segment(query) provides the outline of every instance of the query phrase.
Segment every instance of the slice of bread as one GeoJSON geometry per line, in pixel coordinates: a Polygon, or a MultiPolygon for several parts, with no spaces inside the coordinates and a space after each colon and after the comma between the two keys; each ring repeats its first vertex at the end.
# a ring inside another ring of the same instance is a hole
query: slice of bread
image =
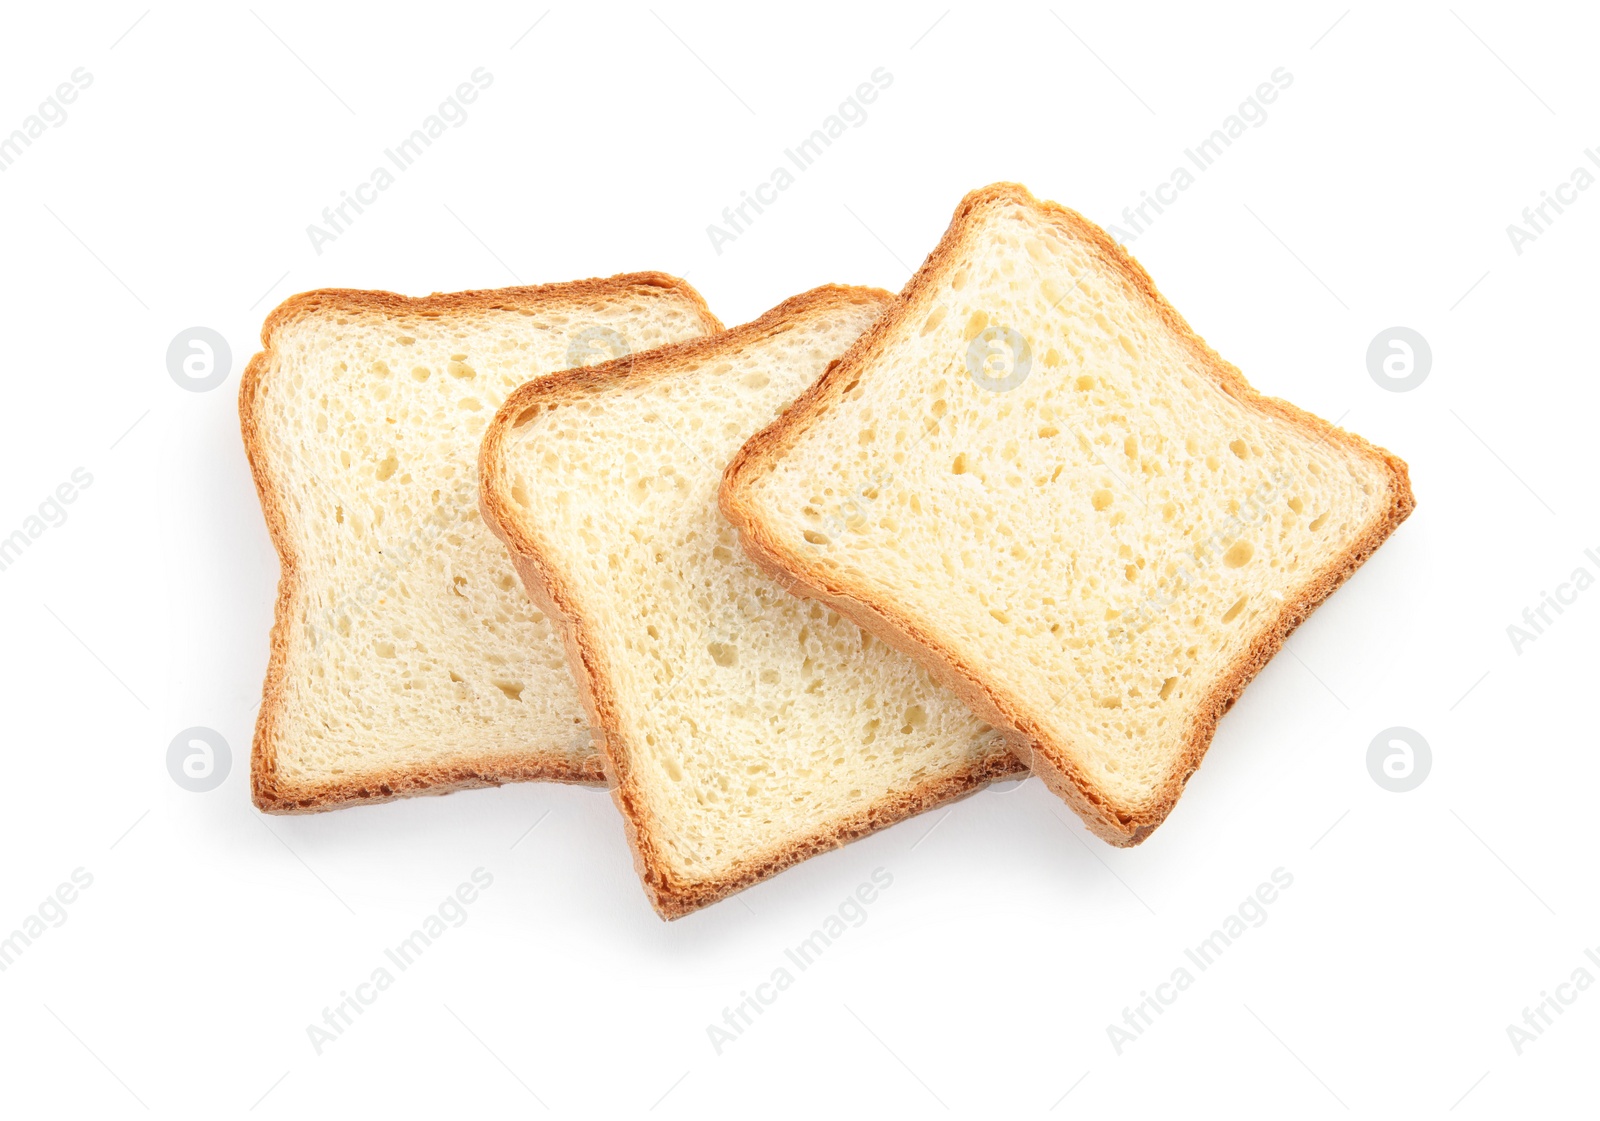
{"type": "Polygon", "coordinates": [[[281,569],[269,663],[252,751],[252,792],[257,807],[270,812],[299,812],[519,780],[604,781],[560,641],[547,617],[531,608],[505,553],[478,515],[476,458],[483,431],[503,399],[530,377],[721,330],[721,325],[690,286],[664,274],[645,273],[556,285],[407,298],[383,292],[324,290],[294,296],[270,314],[239,390],[243,439],[281,569]]]}
{"type": "Polygon", "coordinates": [[[780,419],[749,442],[726,471],[721,504],[752,557],[891,643],[915,653],[989,721],[1008,730],[1017,753],[1108,842],[1138,844],[1167,816],[1212,739],[1218,720],[1300,622],[1365,560],[1414,507],[1406,467],[1399,459],[1284,402],[1260,396],[1189,328],[1136,262],[1092,223],[1013,184],[972,192],[894,309],[780,419]]]}
{"type": "Polygon", "coordinates": [[[912,660],[888,648],[820,604],[797,599],[740,554],[716,503],[722,469],[743,442],[780,412],[894,300],[881,290],[829,286],[793,298],[753,322],[718,335],[529,384],[508,398],[486,433],[481,459],[483,516],[511,549],[529,591],[547,613],[564,619],[567,644],[647,892],[661,916],[677,918],[804,859],[1023,769],[998,736],[912,660]]]}

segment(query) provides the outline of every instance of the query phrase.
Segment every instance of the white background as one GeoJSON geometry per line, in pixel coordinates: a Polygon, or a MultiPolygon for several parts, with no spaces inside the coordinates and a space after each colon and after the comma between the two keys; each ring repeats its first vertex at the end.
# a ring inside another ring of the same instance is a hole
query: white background
{"type": "Polygon", "coordinates": [[[5,363],[0,428],[0,536],[12,532],[79,466],[94,482],[0,579],[7,810],[0,818],[0,935],[82,866],[94,882],[0,977],[0,1110],[11,1116],[430,1114],[888,1115],[958,1113],[1505,1116],[1592,1104],[1600,991],[1588,990],[1518,1056],[1506,1030],[1600,946],[1593,826],[1600,591],[1590,591],[1518,654],[1505,629],[1600,548],[1594,482],[1594,266],[1600,190],[1591,190],[1518,256],[1505,230],[1600,145],[1591,18],[1574,8],[1298,5],[880,8],[866,4],[639,8],[422,5],[363,10],[265,0],[262,8],[16,5],[6,14],[0,131],[13,129],[78,66],[94,83],[0,178],[5,363]],[[1418,511],[1246,691],[1169,821],[1138,850],[1112,850],[1032,780],[905,823],[671,925],[649,910],[607,794],[531,784],[303,817],[265,819],[249,805],[247,763],[277,571],[238,438],[235,391],[264,316],[293,291],[332,285],[418,293],[659,269],[686,276],[730,325],[823,281],[901,287],[969,188],[1008,178],[1111,224],[1280,66],[1294,84],[1131,248],[1194,327],[1258,386],[1359,432],[1410,462],[1418,511]],[[319,256],[304,231],[479,66],[494,82],[447,135],[319,256]],[[306,1029],[479,866],[495,880],[451,931],[319,1056],[306,1029]],[[880,66],[894,84],[742,237],[716,254],[705,230],[880,66]],[[879,867],[894,884],[743,1036],[716,1055],[706,1029],[879,867]],[[1279,866],[1294,885],[1137,1040],[1116,1052],[1106,1032],[1279,866]],[[186,793],[167,774],[167,743],[193,724],[216,728],[232,747],[232,774],[212,793],[186,793]],[[1418,390],[1394,394],[1368,376],[1368,342],[1397,323],[1430,340],[1433,370],[1418,390]],[[194,394],[168,376],[168,342],[197,323],[223,332],[233,351],[224,386],[194,394]],[[1427,738],[1433,770],[1414,792],[1389,793],[1368,776],[1368,743],[1396,724],[1427,738]]]}

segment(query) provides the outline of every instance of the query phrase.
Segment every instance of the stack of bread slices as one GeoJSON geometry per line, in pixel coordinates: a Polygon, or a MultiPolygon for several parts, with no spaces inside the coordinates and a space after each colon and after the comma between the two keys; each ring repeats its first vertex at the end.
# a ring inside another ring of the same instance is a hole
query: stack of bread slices
{"type": "Polygon", "coordinates": [[[1139,844],[1167,817],[1231,703],[1300,622],[1364,561],[1414,506],[1400,459],[1281,401],[1260,396],[1189,328],[1125,251],[1088,220],[1001,183],[967,195],[938,245],[902,292],[825,285],[727,330],[688,284],[660,273],[416,298],[327,289],[294,297],[270,314],[240,389],[242,434],[282,573],[252,760],[253,799],[266,812],[295,813],[529,779],[609,785],[649,899],[664,918],[682,916],[829,848],[1031,769],[1110,844],[1139,844]]]}

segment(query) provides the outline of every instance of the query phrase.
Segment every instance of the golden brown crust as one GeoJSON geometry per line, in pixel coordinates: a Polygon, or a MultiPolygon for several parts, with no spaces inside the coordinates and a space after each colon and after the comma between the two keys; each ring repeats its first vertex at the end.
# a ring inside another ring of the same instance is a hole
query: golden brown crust
{"type": "Polygon", "coordinates": [[[768,571],[794,580],[795,592],[821,600],[887,642],[915,657],[986,719],[1007,730],[1014,752],[1104,840],[1123,847],[1140,843],[1166,818],[1211,743],[1218,720],[1298,625],[1369,557],[1415,507],[1406,466],[1399,458],[1288,403],[1256,393],[1239,371],[1211,349],[1157,290],[1145,270],[1097,226],[1068,208],[1037,200],[1020,184],[1000,183],[969,193],[963,200],[942,240],[902,291],[901,300],[778,419],[746,443],[725,471],[718,501],[747,554],[768,571]],[[963,258],[979,210],[1006,202],[1025,205],[1048,217],[1125,277],[1224,392],[1251,409],[1279,418],[1309,435],[1381,464],[1389,480],[1389,501],[1346,552],[1316,574],[1285,605],[1201,703],[1186,732],[1184,754],[1148,803],[1120,806],[1074,764],[1066,744],[1058,742],[980,666],[969,664],[907,613],[828,573],[783,545],[766,527],[751,499],[752,479],[781,459],[802,433],[837,403],[870,362],[879,357],[890,335],[912,314],[913,304],[963,258]]]}
{"type": "Polygon", "coordinates": [[[535,529],[524,524],[512,499],[503,448],[510,433],[533,412],[548,404],[673,373],[686,363],[728,352],[787,329],[808,317],[850,303],[872,302],[892,306],[893,294],[877,289],[827,285],[792,298],[753,321],[709,337],[682,342],[596,366],[567,371],[522,386],[506,400],[487,429],[480,455],[480,505],[485,522],[508,546],[529,593],[543,612],[560,622],[574,674],[583,697],[642,882],[655,909],[667,920],[679,917],[750,886],[795,863],[950,800],[970,794],[991,780],[1024,772],[1026,767],[999,745],[969,769],[937,776],[913,789],[742,862],[731,872],[709,880],[686,881],[674,875],[659,853],[654,822],[631,764],[630,747],[618,713],[615,679],[593,627],[573,596],[571,581],[535,529]]]}
{"type": "Polygon", "coordinates": [[[683,281],[658,271],[556,284],[438,294],[414,298],[381,291],[322,289],[291,296],[269,314],[260,333],[264,349],[252,357],[241,379],[239,398],[241,433],[269,533],[280,560],[281,571],[271,633],[269,662],[251,750],[252,798],[257,808],[270,813],[299,813],[512,782],[540,780],[594,784],[605,781],[598,755],[575,764],[564,751],[498,753],[445,765],[388,770],[357,778],[294,785],[277,774],[277,727],[285,697],[285,674],[299,581],[299,563],[291,544],[287,516],[258,428],[258,408],[274,358],[277,333],[285,326],[307,316],[340,311],[432,316],[475,311],[535,309],[556,304],[620,298],[640,288],[659,288],[687,300],[700,316],[708,333],[723,329],[698,292],[683,281]]]}

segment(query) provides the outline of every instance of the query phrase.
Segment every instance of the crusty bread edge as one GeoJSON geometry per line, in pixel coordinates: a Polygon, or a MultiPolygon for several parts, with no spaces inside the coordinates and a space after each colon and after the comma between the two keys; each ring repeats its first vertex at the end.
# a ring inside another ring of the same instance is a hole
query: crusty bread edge
{"type": "Polygon", "coordinates": [[[673,373],[685,362],[706,359],[756,341],[816,313],[846,304],[880,300],[892,308],[893,294],[878,289],[825,285],[789,299],[753,321],[710,337],[686,341],[588,368],[566,371],[522,386],[506,400],[487,429],[480,454],[481,508],[486,523],[507,545],[532,598],[552,619],[561,621],[569,659],[601,750],[607,780],[621,814],[636,868],[652,905],[664,919],[675,919],[750,886],[798,862],[946,802],[969,794],[991,781],[1026,771],[1008,751],[996,750],[966,769],[933,777],[917,787],[770,850],[746,858],[726,874],[692,882],[674,875],[658,852],[654,822],[631,765],[630,746],[618,712],[614,678],[592,624],[579,607],[557,556],[518,514],[505,461],[505,443],[527,410],[611,385],[619,386],[673,373]]]}
{"type": "Polygon", "coordinates": [[[934,674],[988,720],[1008,730],[1013,751],[1104,840],[1121,847],[1139,844],[1166,818],[1209,747],[1220,718],[1299,624],[1361,565],[1415,508],[1407,467],[1398,457],[1289,403],[1257,393],[1238,370],[1212,350],[1162,296],[1142,266],[1100,228],[1070,209],[1036,199],[1020,184],[998,183],[967,194],[942,239],[901,293],[901,300],[777,420],[746,443],[726,469],[718,501],[748,554],[769,571],[796,580],[795,591],[823,600],[880,638],[924,662],[934,674]],[[1389,500],[1345,552],[1303,584],[1199,704],[1185,735],[1185,749],[1164,782],[1146,803],[1120,805],[1074,764],[1064,744],[1056,741],[980,666],[966,664],[911,615],[828,573],[785,547],[766,527],[751,496],[755,476],[781,458],[798,437],[851,388],[868,360],[911,313],[918,296],[937,287],[948,270],[958,266],[976,215],[984,206],[1017,202],[1043,213],[1103,257],[1150,305],[1223,391],[1247,407],[1277,417],[1320,441],[1329,441],[1380,465],[1389,479],[1389,500]]]}
{"type": "Polygon", "coordinates": [[[442,293],[415,298],[382,291],[321,289],[290,296],[267,316],[261,331],[262,350],[253,356],[242,375],[239,392],[241,435],[270,537],[280,560],[281,572],[275,604],[268,667],[251,745],[251,800],[261,811],[280,814],[313,812],[350,805],[387,802],[401,797],[536,780],[591,784],[605,782],[598,755],[577,766],[561,751],[492,753],[446,765],[390,769],[348,779],[293,784],[279,776],[277,764],[278,725],[286,695],[285,674],[299,589],[299,565],[288,531],[288,519],[258,425],[259,392],[276,356],[277,332],[294,321],[314,314],[341,311],[431,316],[470,311],[535,309],[559,303],[618,296],[638,287],[657,287],[687,300],[711,334],[723,328],[696,289],[676,277],[653,271],[547,285],[442,293]]]}

